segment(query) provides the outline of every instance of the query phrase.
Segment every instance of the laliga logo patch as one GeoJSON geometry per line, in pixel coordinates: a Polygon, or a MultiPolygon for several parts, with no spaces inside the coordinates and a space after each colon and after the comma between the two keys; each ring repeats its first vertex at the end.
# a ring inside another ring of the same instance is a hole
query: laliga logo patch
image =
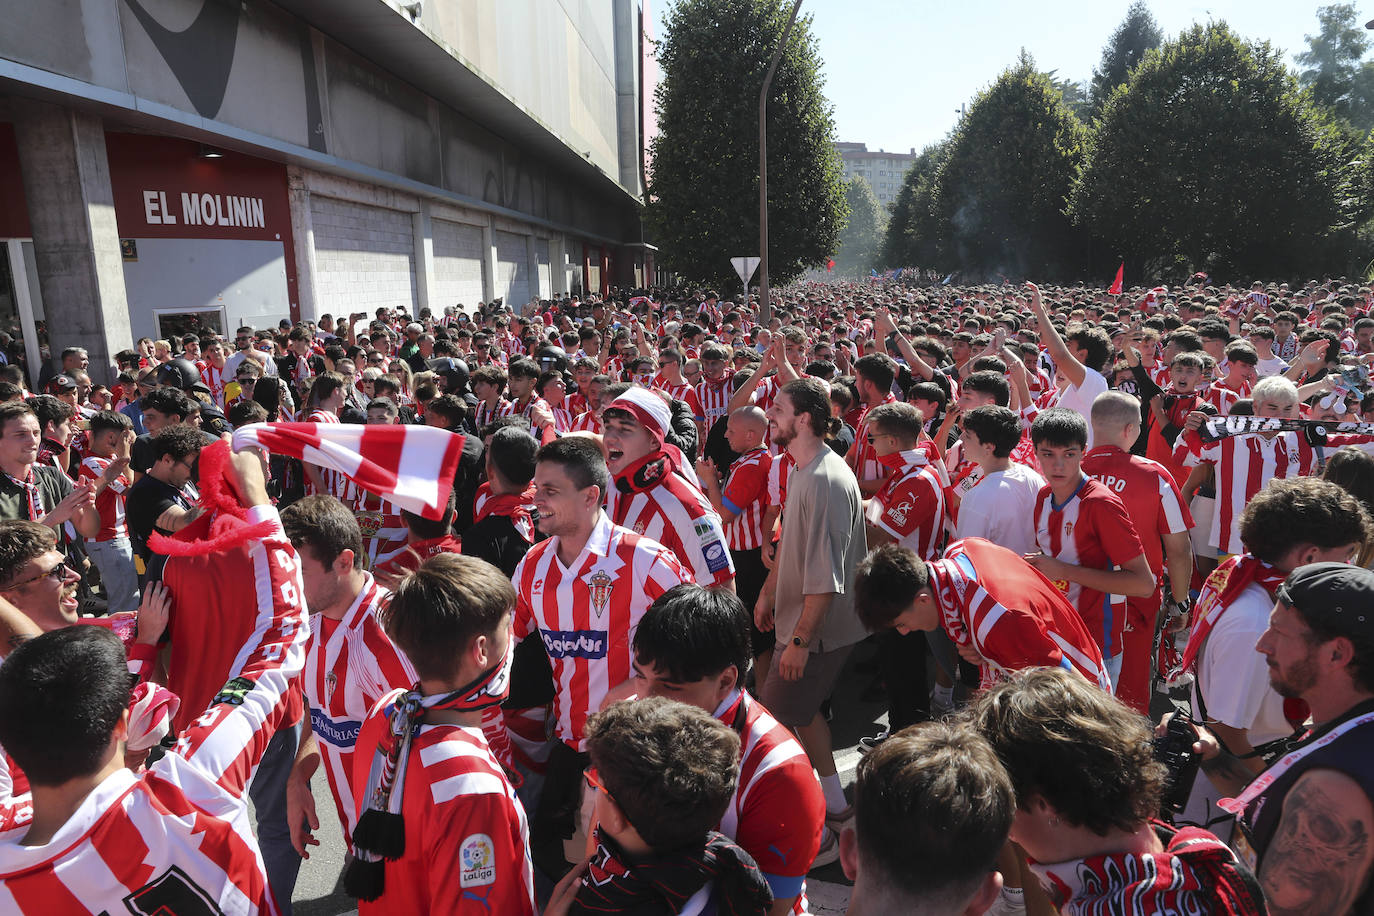
{"type": "Polygon", "coordinates": [[[464,839],[460,848],[460,862],[461,868],[460,887],[471,887],[491,885],[495,883],[494,844],[487,834],[473,834],[464,839]]]}

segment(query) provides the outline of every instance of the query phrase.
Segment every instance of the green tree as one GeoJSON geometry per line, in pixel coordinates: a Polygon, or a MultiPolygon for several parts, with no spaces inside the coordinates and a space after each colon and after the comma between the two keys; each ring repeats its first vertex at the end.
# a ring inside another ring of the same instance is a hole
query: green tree
{"type": "Polygon", "coordinates": [[[1112,34],[1103,50],[1100,64],[1094,69],[1089,91],[1092,117],[1098,116],[1115,88],[1125,82],[1131,70],[1143,60],[1147,50],[1160,47],[1164,36],[1156,21],[1143,0],[1137,0],[1130,7],[1124,20],[1112,34]]]}
{"type": "Polygon", "coordinates": [[[1360,22],[1355,4],[1343,3],[1318,8],[1319,34],[1305,36],[1309,49],[1295,55],[1296,62],[1304,68],[1299,75],[1302,85],[1310,89],[1315,102],[1330,109],[1335,115],[1348,121],[1359,131],[1368,131],[1374,124],[1374,63],[1361,62],[1372,44],[1366,30],[1360,22]]]}
{"type": "MultiPolygon", "coordinates": [[[[659,132],[653,143],[646,218],[665,265],[688,279],[734,284],[729,258],[758,253],[758,146],[757,99],[771,55],[780,41],[790,9],[782,0],[680,0],[669,13],[657,51],[663,76],[655,95],[659,132]]],[[[822,264],[836,248],[846,215],[840,158],[834,148],[833,110],[823,95],[819,53],[809,17],[798,18],[773,80],[767,118],[770,282],[779,285],[801,274],[805,268],[822,264]]]]}
{"type": "Polygon", "coordinates": [[[840,244],[835,257],[837,273],[853,276],[857,274],[864,275],[878,263],[889,215],[879,203],[868,181],[859,176],[853,176],[845,187],[845,197],[849,212],[848,223],[840,235],[840,244]]]}
{"type": "Polygon", "coordinates": [[[1057,78],[1057,70],[1052,70],[1044,73],[1055,88],[1060,92],[1065,104],[1073,114],[1081,120],[1087,121],[1092,116],[1092,107],[1088,81],[1076,81],[1066,78],[1057,78]]]}
{"type": "Polygon", "coordinates": [[[950,138],[948,152],[934,186],[931,209],[938,229],[940,263],[976,276],[1056,278],[1075,274],[1082,263],[1086,242],[1064,214],[1066,197],[1082,155],[1087,131],[1063,103],[1062,96],[1024,51],[1016,65],[1002,73],[990,87],[978,95],[950,138]]]}
{"type": "Polygon", "coordinates": [[[879,260],[882,266],[888,269],[912,266],[927,268],[937,266],[940,228],[932,210],[936,179],[949,149],[948,140],[924,148],[907,172],[888,221],[879,260]]]}
{"type": "Polygon", "coordinates": [[[1348,263],[1350,238],[1359,204],[1350,166],[1351,145],[1328,114],[1312,104],[1270,44],[1246,44],[1223,23],[1196,25],[1144,61],[1104,108],[1070,198],[1070,216],[1151,276],[1203,269],[1216,276],[1241,279],[1342,268],[1348,263]]]}

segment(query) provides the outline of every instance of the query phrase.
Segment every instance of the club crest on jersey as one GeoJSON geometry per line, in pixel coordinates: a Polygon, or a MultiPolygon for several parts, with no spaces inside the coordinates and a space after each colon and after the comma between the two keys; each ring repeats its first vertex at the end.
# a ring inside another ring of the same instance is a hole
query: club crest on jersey
{"type": "Polygon", "coordinates": [[[338,679],[335,672],[331,671],[325,675],[325,684],[324,697],[326,706],[331,702],[333,693],[337,687],[338,679]]]}
{"type": "Polygon", "coordinates": [[[1064,524],[1064,536],[1071,536],[1074,528],[1074,523],[1071,521],[1066,521],[1064,524]]]}
{"type": "Polygon", "coordinates": [[[473,834],[465,838],[460,847],[460,887],[486,886],[494,884],[496,876],[494,845],[489,835],[483,834],[473,834]]]}
{"type": "Polygon", "coordinates": [[[591,603],[598,619],[602,617],[608,606],[613,582],[612,578],[603,570],[597,570],[586,579],[589,589],[591,603]]]}

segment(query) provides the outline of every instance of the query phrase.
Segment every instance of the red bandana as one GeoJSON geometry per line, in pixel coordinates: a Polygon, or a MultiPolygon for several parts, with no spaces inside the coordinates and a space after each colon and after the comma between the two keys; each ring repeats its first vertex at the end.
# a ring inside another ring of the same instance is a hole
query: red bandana
{"type": "Polygon", "coordinates": [[[1220,565],[1206,580],[1195,607],[1193,627],[1178,670],[1171,672],[1170,681],[1177,681],[1184,673],[1193,673],[1198,654],[1211,631],[1225,611],[1251,583],[1259,584],[1272,597],[1287,576],[1247,553],[1233,557],[1220,565]]]}
{"type": "Polygon", "coordinates": [[[520,493],[495,495],[488,495],[478,501],[475,511],[474,525],[490,515],[509,517],[513,525],[526,541],[532,543],[534,538],[534,526],[532,515],[534,509],[533,498],[535,489],[532,483],[527,489],[520,493]]]}

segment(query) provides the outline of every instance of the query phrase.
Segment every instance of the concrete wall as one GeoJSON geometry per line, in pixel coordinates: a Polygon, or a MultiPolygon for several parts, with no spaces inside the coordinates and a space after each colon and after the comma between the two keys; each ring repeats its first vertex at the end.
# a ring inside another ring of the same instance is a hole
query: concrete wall
{"type": "MultiPolygon", "coordinates": [[[[45,83],[55,74],[81,83],[64,89],[94,100],[114,100],[150,117],[163,116],[212,134],[232,130],[236,142],[287,145],[337,160],[343,169],[373,170],[618,242],[638,239],[638,210],[630,196],[608,194],[539,152],[517,145],[388,72],[385,63],[368,60],[268,0],[45,0],[7,4],[4,27],[0,27],[0,67],[10,60],[43,72],[19,77],[45,83]]],[[[617,71],[611,0],[430,0],[415,27],[450,50],[453,68],[466,68],[509,95],[511,107],[524,110],[615,181],[622,175],[621,119],[617,112],[617,71]]],[[[393,7],[376,0],[378,14],[400,21],[393,7]]]]}
{"type": "Polygon", "coordinates": [[[402,308],[413,312],[416,300],[415,241],[412,231],[412,219],[408,213],[313,195],[311,202],[311,217],[314,231],[316,304],[319,311],[337,315],[351,311],[363,311],[371,314],[379,307],[402,308]]]}

